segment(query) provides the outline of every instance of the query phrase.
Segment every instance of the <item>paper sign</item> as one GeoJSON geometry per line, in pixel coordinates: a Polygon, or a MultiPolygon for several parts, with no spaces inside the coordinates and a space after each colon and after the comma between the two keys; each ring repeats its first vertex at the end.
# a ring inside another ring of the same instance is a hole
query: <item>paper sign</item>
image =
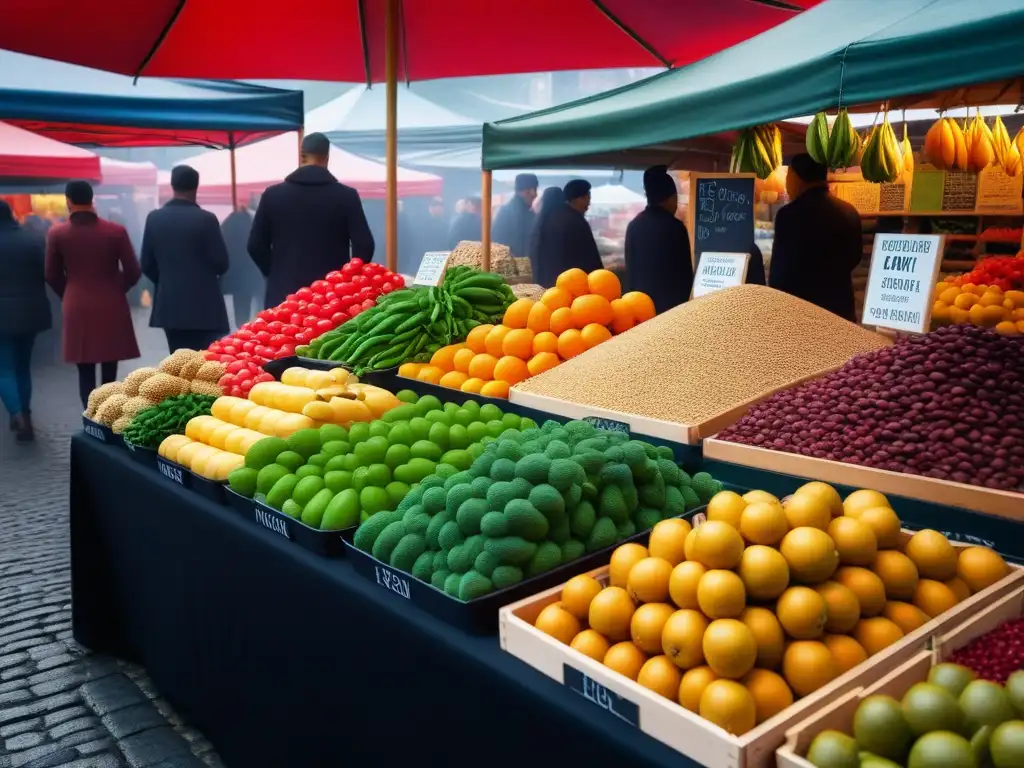
{"type": "Polygon", "coordinates": [[[438,251],[436,252],[426,252],[421,261],[413,283],[417,285],[438,286],[443,280],[451,253],[450,251],[438,251]]]}
{"type": "Polygon", "coordinates": [[[997,165],[983,169],[978,176],[976,207],[978,211],[1019,215],[1022,209],[1022,188],[1024,181],[1021,176],[1011,177],[997,165]]]}
{"type": "Polygon", "coordinates": [[[745,281],[750,255],[749,253],[735,253],[705,252],[700,256],[693,284],[692,297],[696,298],[726,288],[742,285],[745,281]]]}
{"type": "Polygon", "coordinates": [[[943,237],[934,235],[877,234],[874,239],[871,263],[862,318],[863,324],[892,330],[916,333],[926,332],[929,328],[934,289],[942,256],[943,237]]]}

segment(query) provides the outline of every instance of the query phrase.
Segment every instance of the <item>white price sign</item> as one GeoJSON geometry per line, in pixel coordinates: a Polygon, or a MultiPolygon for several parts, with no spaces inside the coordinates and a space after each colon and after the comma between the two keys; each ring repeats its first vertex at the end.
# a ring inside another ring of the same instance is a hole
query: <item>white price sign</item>
{"type": "Polygon", "coordinates": [[[934,235],[879,234],[874,239],[870,270],[862,317],[862,324],[898,331],[922,333],[929,329],[934,290],[943,252],[943,237],[934,235]]]}
{"type": "Polygon", "coordinates": [[[438,286],[443,280],[451,253],[450,251],[440,251],[436,252],[426,252],[422,258],[413,283],[417,285],[438,286]]]}
{"type": "Polygon", "coordinates": [[[726,288],[738,286],[745,282],[750,255],[746,253],[703,252],[700,256],[693,284],[692,297],[696,298],[726,288]]]}

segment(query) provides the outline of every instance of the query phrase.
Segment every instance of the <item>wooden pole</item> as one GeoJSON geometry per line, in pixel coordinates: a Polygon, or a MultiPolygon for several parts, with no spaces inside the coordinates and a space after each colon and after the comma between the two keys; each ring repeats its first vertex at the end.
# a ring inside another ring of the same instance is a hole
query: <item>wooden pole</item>
{"type": "Polygon", "coordinates": [[[302,144],[304,137],[304,130],[300,127],[297,133],[297,164],[301,166],[302,158],[302,144]]]}
{"type": "Polygon", "coordinates": [[[387,0],[385,26],[386,39],[385,60],[386,94],[386,171],[387,177],[385,209],[386,223],[385,235],[386,245],[386,267],[393,272],[397,272],[397,241],[398,237],[397,224],[397,75],[399,32],[399,0],[387,0]]]}
{"type": "Polygon", "coordinates": [[[482,206],[482,270],[486,272],[490,270],[491,244],[492,206],[492,173],[489,169],[482,172],[482,190],[481,194],[482,206]]]}
{"type": "Polygon", "coordinates": [[[238,211],[237,177],[236,156],[236,151],[233,133],[229,133],[230,155],[231,198],[233,211],[238,211]]]}

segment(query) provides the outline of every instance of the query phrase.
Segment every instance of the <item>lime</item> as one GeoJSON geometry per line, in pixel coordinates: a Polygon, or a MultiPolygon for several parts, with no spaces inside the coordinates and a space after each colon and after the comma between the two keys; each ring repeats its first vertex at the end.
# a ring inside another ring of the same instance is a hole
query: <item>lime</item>
{"type": "Polygon", "coordinates": [[[332,471],[344,470],[344,464],[346,455],[337,455],[330,458],[324,468],[325,473],[332,471]]]}
{"type": "Polygon", "coordinates": [[[520,429],[521,418],[518,414],[512,413],[505,413],[501,419],[506,428],[511,429],[520,429]]]}
{"type": "Polygon", "coordinates": [[[254,493],[266,495],[278,480],[289,474],[288,468],[275,463],[266,466],[258,472],[254,493]]]}
{"type": "Polygon", "coordinates": [[[325,486],[323,478],[318,476],[308,476],[301,479],[295,487],[292,493],[292,500],[302,507],[309,503],[325,486]]]}
{"type": "Polygon", "coordinates": [[[411,457],[418,458],[428,459],[435,462],[439,460],[443,452],[437,444],[428,440],[419,440],[411,446],[411,457]]]}
{"type": "Polygon", "coordinates": [[[457,470],[461,471],[469,469],[474,457],[467,450],[461,449],[454,449],[446,452],[441,458],[441,462],[454,466],[457,470]]]}
{"type": "Polygon", "coordinates": [[[385,412],[381,417],[383,421],[393,424],[402,421],[406,421],[416,416],[417,412],[415,406],[406,404],[393,408],[385,412]]]}
{"type": "Polygon", "coordinates": [[[408,422],[404,421],[393,425],[388,436],[389,445],[394,445],[399,444],[409,446],[414,442],[413,434],[408,422]]]}
{"type": "Polygon", "coordinates": [[[484,446],[486,446],[496,441],[498,439],[488,434],[483,437],[478,444],[484,446]]]}
{"type": "Polygon", "coordinates": [[[454,415],[454,413],[460,409],[460,406],[454,402],[449,401],[444,403],[442,410],[447,413],[454,415]]]}
{"type": "Polygon", "coordinates": [[[299,519],[302,513],[302,506],[292,499],[287,499],[284,503],[281,510],[282,512],[292,518],[299,519]]]}
{"type": "Polygon", "coordinates": [[[424,418],[425,418],[432,423],[439,423],[448,426],[454,423],[453,414],[440,410],[436,410],[427,413],[424,418]]]}
{"type": "Polygon", "coordinates": [[[364,441],[369,438],[369,424],[362,422],[357,422],[352,424],[349,430],[349,441],[353,446],[364,441]]]}
{"type": "Polygon", "coordinates": [[[416,411],[421,416],[425,416],[428,412],[436,410],[441,410],[443,406],[441,402],[436,396],[430,395],[421,396],[416,403],[416,411]]]}
{"type": "Polygon", "coordinates": [[[359,457],[364,464],[382,463],[389,446],[387,438],[381,436],[369,437],[366,441],[355,446],[354,451],[359,457]]]}
{"type": "Polygon", "coordinates": [[[387,492],[383,487],[367,486],[360,491],[359,500],[361,509],[369,515],[373,515],[377,512],[387,509],[389,504],[389,497],[387,492]]]}
{"type": "Polygon", "coordinates": [[[494,438],[498,438],[506,429],[503,422],[499,419],[490,420],[486,423],[488,435],[494,438]]]}
{"type": "Polygon", "coordinates": [[[500,408],[492,403],[485,403],[480,408],[479,415],[479,419],[486,422],[494,420],[500,420],[504,415],[500,408]]]}
{"type": "Polygon", "coordinates": [[[359,492],[368,485],[368,479],[369,471],[368,467],[362,466],[354,471],[352,475],[352,488],[359,492]]]}
{"type": "Polygon", "coordinates": [[[901,706],[905,720],[915,734],[919,736],[930,731],[947,731],[960,732],[964,726],[964,717],[956,698],[946,689],[934,684],[925,682],[915,684],[907,691],[902,700],[901,706]]]}
{"type": "Polygon", "coordinates": [[[444,463],[439,463],[433,472],[440,477],[446,479],[459,472],[459,469],[450,464],[444,463]]]}
{"type": "Polygon", "coordinates": [[[473,414],[464,409],[459,409],[452,414],[454,424],[466,427],[474,422],[473,414]]]}
{"type": "Polygon", "coordinates": [[[522,417],[519,428],[520,430],[525,431],[528,429],[536,429],[537,425],[535,421],[527,417],[522,417]]]}
{"type": "Polygon", "coordinates": [[[430,428],[427,439],[431,442],[435,443],[441,450],[446,450],[449,446],[449,427],[443,423],[434,423],[430,428]]]}
{"type": "Polygon", "coordinates": [[[984,766],[990,764],[990,742],[994,727],[986,725],[978,729],[973,735],[970,740],[971,747],[976,761],[979,766],[984,766]]]}
{"type": "Polygon", "coordinates": [[[992,760],[996,768],[1011,768],[1024,765],[1024,720],[1015,720],[1004,723],[995,729],[990,740],[990,752],[992,760]]]}
{"type": "Polygon", "coordinates": [[[295,432],[286,440],[288,447],[292,450],[300,454],[306,459],[319,451],[321,442],[321,437],[318,430],[310,428],[311,429],[302,429],[295,432]]]}
{"type": "Polygon", "coordinates": [[[402,444],[393,444],[388,449],[385,455],[384,463],[392,470],[398,466],[407,462],[412,456],[411,450],[409,446],[402,444]]]}
{"type": "Polygon", "coordinates": [[[324,513],[320,526],[322,530],[339,530],[354,526],[360,517],[360,511],[359,494],[353,489],[349,488],[337,493],[332,500],[324,513]]]}
{"type": "Polygon", "coordinates": [[[427,438],[430,428],[432,424],[421,416],[418,416],[409,421],[409,426],[414,440],[423,440],[427,438]]]}
{"type": "Polygon", "coordinates": [[[474,420],[478,418],[481,406],[476,400],[470,399],[463,402],[461,409],[467,411],[472,415],[474,420]]]}
{"type": "Polygon", "coordinates": [[[305,525],[315,528],[319,528],[323,517],[327,508],[334,496],[333,492],[326,488],[324,488],[306,504],[302,511],[301,520],[305,525]]]}
{"type": "Polygon", "coordinates": [[[949,731],[934,731],[920,737],[913,745],[907,763],[907,768],[975,768],[976,764],[973,751],[970,744],[964,737],[949,731]]]}
{"type": "Polygon", "coordinates": [[[448,437],[448,441],[450,449],[463,449],[469,446],[473,442],[470,438],[467,428],[459,424],[454,424],[449,428],[448,437]]]}
{"type": "Polygon", "coordinates": [[[429,459],[416,457],[412,459],[407,463],[396,468],[394,472],[394,479],[400,482],[413,486],[434,472],[436,466],[435,462],[429,459]]]}
{"type": "Polygon", "coordinates": [[[385,487],[389,500],[388,508],[392,510],[396,509],[398,505],[410,491],[410,486],[404,483],[396,481],[392,481],[385,487]]]}
{"type": "Polygon", "coordinates": [[[326,472],[324,476],[325,486],[336,494],[344,490],[352,487],[352,483],[353,473],[346,471],[340,470],[326,472]]]}
{"type": "Polygon", "coordinates": [[[367,468],[367,485],[383,488],[392,480],[390,468],[386,464],[380,463],[374,463],[367,468]]]}
{"type": "Polygon", "coordinates": [[[266,483],[269,489],[278,478],[288,473],[285,469],[275,464],[271,464],[258,471],[248,467],[240,467],[232,471],[228,476],[228,483],[232,490],[245,497],[251,498],[256,494],[259,475],[269,467],[278,467],[271,472],[275,475],[272,482],[268,479],[266,483]]]}
{"type": "Polygon", "coordinates": [[[930,670],[927,681],[946,689],[955,697],[959,697],[963,690],[975,677],[975,673],[970,669],[962,665],[951,663],[942,663],[935,666],[930,670]]]}
{"type": "Polygon", "coordinates": [[[1024,717],[1024,670],[1020,670],[1010,675],[1005,684],[1005,689],[1019,716],[1024,717]]]}
{"type": "Polygon", "coordinates": [[[362,466],[363,466],[363,463],[359,457],[354,451],[342,457],[343,461],[343,469],[347,471],[352,472],[362,466]]]}
{"type": "Polygon", "coordinates": [[[985,725],[997,726],[1016,717],[1016,712],[1005,689],[999,684],[984,680],[974,680],[965,687],[959,698],[959,704],[970,725],[975,728],[985,725]]]}
{"type": "Polygon", "coordinates": [[[474,421],[467,426],[467,434],[471,443],[478,443],[481,439],[489,434],[487,426],[485,423],[478,421],[474,421]]]}
{"type": "Polygon", "coordinates": [[[473,459],[477,458],[485,452],[485,446],[479,442],[475,442],[466,449],[467,451],[473,459]]]}
{"type": "Polygon", "coordinates": [[[382,420],[376,420],[370,423],[369,434],[371,438],[378,437],[387,438],[391,428],[390,424],[382,420]]]}
{"type": "Polygon", "coordinates": [[[347,430],[342,426],[335,424],[324,424],[319,428],[321,444],[323,444],[334,441],[347,441],[349,436],[347,430]]]}
{"type": "Polygon", "coordinates": [[[308,458],[306,464],[320,467],[325,466],[330,457],[322,453],[317,453],[308,458]]]}
{"type": "Polygon", "coordinates": [[[321,453],[329,457],[333,457],[345,454],[351,451],[351,445],[346,441],[337,440],[324,443],[321,448],[321,453]]]}
{"type": "Polygon", "coordinates": [[[862,749],[886,758],[897,761],[903,761],[913,739],[913,734],[905,719],[899,702],[887,695],[873,695],[863,700],[854,715],[853,728],[853,736],[862,749]]]}
{"type": "Polygon", "coordinates": [[[416,404],[419,398],[419,396],[413,390],[405,389],[396,393],[395,397],[404,403],[412,404],[416,404]]]}
{"type": "Polygon", "coordinates": [[[833,730],[826,730],[818,734],[810,744],[807,754],[807,761],[818,768],[859,768],[858,747],[856,741],[846,734],[833,730]]]}
{"type": "Polygon", "coordinates": [[[359,520],[360,524],[365,522],[370,518],[369,514],[363,511],[364,512],[360,512],[359,516],[359,520]]]}
{"type": "Polygon", "coordinates": [[[307,464],[297,469],[295,473],[300,479],[311,476],[320,477],[324,474],[324,468],[311,464],[307,464]]]}
{"type": "Polygon", "coordinates": [[[294,451],[288,450],[279,454],[274,462],[283,466],[291,472],[295,471],[305,463],[305,459],[299,454],[294,451]]]}

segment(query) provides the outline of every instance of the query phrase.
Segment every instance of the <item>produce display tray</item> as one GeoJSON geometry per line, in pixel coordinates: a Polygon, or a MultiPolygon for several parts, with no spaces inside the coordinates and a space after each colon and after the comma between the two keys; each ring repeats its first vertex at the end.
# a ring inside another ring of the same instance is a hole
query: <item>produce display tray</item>
{"type": "Polygon", "coordinates": [[[232,501],[233,506],[254,522],[278,534],[315,554],[325,557],[339,557],[344,556],[345,550],[342,540],[342,534],[346,531],[354,532],[355,528],[333,531],[324,531],[313,528],[269,506],[258,499],[250,500],[244,499],[250,503],[246,505],[232,501]]]}
{"type": "MultiPolygon", "coordinates": [[[[942,634],[980,612],[995,600],[1024,586],[1024,570],[1015,566],[1012,573],[999,582],[969,598],[902,639],[742,736],[733,736],[709,722],[536,629],[533,624],[542,609],[560,599],[561,584],[503,608],[499,617],[500,642],[503,649],[582,696],[613,716],[626,720],[647,734],[708,768],[770,768],[775,765],[775,752],[784,742],[788,731],[812,713],[862,684],[866,679],[878,680],[926,649],[933,636],[942,634]]],[[[589,573],[606,585],[608,570],[606,565],[589,573]]]]}
{"type": "Polygon", "coordinates": [[[83,415],[83,431],[92,438],[102,442],[114,445],[123,444],[120,436],[114,434],[110,427],[96,422],[83,415]]]}
{"type": "Polygon", "coordinates": [[[157,454],[155,458],[155,465],[159,473],[168,480],[183,486],[216,503],[224,504],[226,500],[225,495],[226,483],[216,482],[200,476],[192,472],[187,468],[175,462],[170,461],[157,454]]]}
{"type": "Polygon", "coordinates": [[[712,459],[833,483],[840,483],[918,499],[936,504],[947,505],[1012,519],[1019,522],[1024,520],[1024,494],[1007,491],[989,489],[960,483],[843,463],[734,443],[713,438],[704,441],[703,450],[705,459],[712,459]]]}
{"type": "Polygon", "coordinates": [[[227,505],[240,514],[248,518],[252,518],[253,514],[254,500],[237,493],[229,486],[225,488],[225,494],[227,505]]]}
{"type": "Polygon", "coordinates": [[[126,439],[122,438],[123,444],[132,459],[142,465],[151,468],[156,468],[157,451],[149,448],[134,445],[126,439]]]}
{"type": "MultiPolygon", "coordinates": [[[[925,681],[932,666],[946,660],[955,651],[965,646],[973,640],[993,630],[1005,621],[1020,618],[1024,613],[1024,586],[1020,586],[975,615],[963,618],[963,623],[959,623],[944,634],[932,638],[932,651],[923,651],[872,685],[852,690],[824,707],[787,731],[785,744],[776,753],[778,768],[815,768],[805,757],[808,748],[815,737],[824,730],[833,729],[851,735],[854,715],[861,702],[869,696],[879,694],[889,695],[899,700],[913,684],[925,681]]],[[[958,606],[949,612],[956,615],[958,606]]]]}
{"type": "MultiPolygon", "coordinates": [[[[469,602],[463,602],[405,572],[400,571],[356,548],[352,543],[354,530],[343,538],[355,572],[396,596],[409,602],[440,620],[473,634],[493,634],[498,628],[499,620],[498,611],[503,606],[556,584],[560,584],[572,577],[608,562],[613,551],[619,546],[628,542],[646,543],[650,532],[644,531],[607,548],[592,553],[543,574],[469,602]]],[[[706,508],[702,506],[680,516],[685,520],[703,512],[706,508]]]]}

